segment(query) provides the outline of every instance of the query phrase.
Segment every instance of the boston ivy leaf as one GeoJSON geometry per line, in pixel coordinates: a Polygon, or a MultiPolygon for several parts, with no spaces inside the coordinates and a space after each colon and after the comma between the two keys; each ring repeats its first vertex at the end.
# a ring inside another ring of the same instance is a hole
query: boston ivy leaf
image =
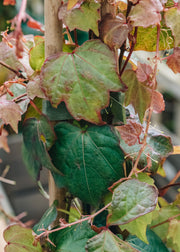
{"type": "Polygon", "coordinates": [[[34,118],[30,118],[26,120],[23,126],[23,138],[24,142],[23,157],[29,172],[35,179],[37,179],[39,175],[39,173],[42,167],[45,167],[50,170],[58,172],[58,170],[54,167],[48,154],[46,149],[49,149],[52,145],[54,143],[55,137],[54,133],[46,117],[42,116],[38,119],[34,118]]]}
{"type": "MultiPolygon", "coordinates": [[[[157,27],[149,27],[145,28],[141,27],[138,27],[138,30],[136,42],[134,50],[154,51],[156,51],[157,35],[157,27]]],[[[166,27],[162,27],[161,29],[159,43],[159,50],[164,50],[169,49],[174,47],[174,41],[171,34],[171,30],[166,27]]]]}
{"type": "Polygon", "coordinates": [[[50,151],[53,163],[64,175],[63,177],[55,175],[55,180],[58,186],[62,187],[61,182],[63,180],[69,190],[73,195],[79,197],[84,202],[94,205],[96,205],[111,184],[119,178],[121,178],[124,174],[123,167],[124,155],[119,146],[118,140],[111,127],[107,126],[97,127],[99,126],[92,126],[84,130],[67,123],[58,123],[55,127],[55,132],[57,136],[57,140],[50,151]]]}
{"type": "Polygon", "coordinates": [[[139,137],[141,133],[143,128],[142,129],[142,125],[131,120],[129,120],[128,119],[127,124],[121,126],[117,126],[116,128],[119,132],[121,136],[121,137],[125,142],[127,144],[130,146],[134,145],[139,139],[139,137]]]}
{"type": "Polygon", "coordinates": [[[121,225],[120,227],[122,231],[126,229],[130,234],[135,235],[144,242],[147,243],[148,243],[148,241],[146,235],[146,231],[147,227],[152,221],[152,212],[149,213],[139,217],[136,219],[132,221],[127,224],[121,225]]]}
{"type": "Polygon", "coordinates": [[[56,219],[57,215],[56,202],[54,202],[46,211],[39,222],[33,227],[33,231],[38,235],[42,233],[44,231],[40,231],[40,229],[47,229],[52,222],[56,219]]]}
{"type": "Polygon", "coordinates": [[[139,239],[135,236],[129,235],[127,240],[130,244],[132,246],[138,250],[138,251],[145,252],[167,252],[169,251],[162,241],[161,240],[152,230],[148,229],[147,228],[146,236],[147,234],[148,244],[144,243],[143,241],[139,239]]]}
{"type": "Polygon", "coordinates": [[[144,83],[138,81],[136,74],[133,70],[127,70],[123,73],[122,77],[122,81],[128,86],[128,89],[125,94],[125,105],[127,106],[131,103],[134,107],[136,113],[138,113],[140,121],[142,122],[144,117],[145,112],[150,105],[151,97],[152,90],[144,83]],[[146,97],[146,99],[143,98],[146,97]]]}
{"type": "Polygon", "coordinates": [[[176,48],[179,44],[180,46],[180,12],[179,8],[174,7],[169,9],[168,9],[166,13],[165,14],[166,25],[172,30],[172,33],[174,37],[174,45],[176,48]]]}
{"type": "Polygon", "coordinates": [[[172,219],[169,224],[169,228],[168,232],[167,239],[171,239],[173,244],[175,244],[175,245],[177,249],[176,251],[180,250],[180,243],[179,239],[180,233],[180,221],[176,219],[172,219]]]}
{"type": "Polygon", "coordinates": [[[123,87],[116,72],[116,64],[114,55],[108,47],[99,40],[91,40],[86,42],[80,47],[77,48],[72,54],[68,53],[61,53],[57,55],[49,57],[42,68],[41,77],[42,87],[46,95],[50,100],[53,106],[56,107],[62,101],[64,101],[69,111],[76,120],[84,119],[94,123],[103,123],[101,118],[100,111],[108,105],[109,99],[109,91],[120,91],[123,87]]]}
{"type": "Polygon", "coordinates": [[[138,81],[143,82],[147,81],[150,82],[152,81],[153,70],[151,66],[148,64],[143,64],[139,62],[138,61],[137,67],[138,65],[136,72],[137,77],[138,81]]]}
{"type": "Polygon", "coordinates": [[[35,240],[31,229],[25,228],[18,225],[11,225],[13,226],[9,226],[4,232],[4,238],[7,243],[6,247],[5,248],[5,252],[42,252],[42,249],[39,242],[37,240],[36,243],[38,244],[34,244],[35,240]]]}
{"type": "Polygon", "coordinates": [[[27,86],[27,94],[29,98],[33,100],[35,97],[44,98],[45,98],[45,95],[40,86],[40,75],[38,73],[34,73],[30,78],[28,83],[27,86]]]}
{"type": "Polygon", "coordinates": [[[156,91],[154,91],[153,94],[153,98],[152,105],[154,114],[155,113],[159,113],[165,110],[165,102],[163,96],[160,92],[156,91]]]}
{"type": "Polygon", "coordinates": [[[179,47],[175,47],[177,48],[174,48],[174,50],[173,54],[168,57],[167,60],[166,64],[170,67],[175,74],[178,73],[180,73],[180,49],[179,47]]]}
{"type": "MultiPolygon", "coordinates": [[[[15,52],[15,48],[11,48],[4,42],[0,42],[0,60],[14,69],[14,70],[19,71],[19,70],[24,71],[24,67],[23,66],[17,58],[15,52]]],[[[16,74],[7,68],[3,66],[0,63],[0,84],[2,84],[6,81],[10,79],[13,79],[16,75],[16,74]]]]}
{"type": "Polygon", "coordinates": [[[44,41],[42,41],[38,43],[33,47],[31,49],[29,52],[29,58],[30,66],[31,66],[33,70],[38,71],[40,71],[45,59],[45,52],[44,45],[44,41]]]}
{"type": "Polygon", "coordinates": [[[86,246],[86,251],[89,252],[110,252],[138,252],[138,250],[137,250],[132,247],[126,242],[122,240],[111,232],[110,230],[105,230],[107,231],[103,231],[97,235],[88,240],[86,246]]]}
{"type": "Polygon", "coordinates": [[[100,36],[103,40],[111,49],[120,48],[126,39],[127,39],[130,28],[126,23],[126,19],[124,15],[123,14],[119,14],[118,17],[114,18],[113,17],[111,14],[106,14],[106,15],[101,22],[100,25],[99,30],[100,28],[100,36]]]}
{"type": "Polygon", "coordinates": [[[16,0],[3,0],[3,5],[15,5],[16,4],[16,0]]]}
{"type": "Polygon", "coordinates": [[[61,230],[51,234],[50,235],[49,237],[52,242],[56,245],[56,247],[52,246],[51,247],[52,251],[59,252],[61,251],[66,252],[85,252],[85,246],[87,241],[96,234],[90,227],[90,226],[87,221],[85,223],[85,221],[80,224],[74,225],[61,230]]]}
{"type": "Polygon", "coordinates": [[[80,8],[74,8],[68,11],[68,4],[66,3],[60,7],[59,11],[58,16],[60,20],[63,20],[63,22],[70,30],[71,31],[75,29],[76,28],[80,30],[87,31],[90,29],[98,36],[99,35],[98,26],[98,20],[100,19],[100,15],[98,9],[100,8],[100,4],[94,1],[85,1],[78,7],[80,8]]]}
{"type": "Polygon", "coordinates": [[[108,225],[118,225],[125,224],[133,220],[154,210],[156,206],[158,198],[158,192],[156,188],[155,187],[139,181],[135,179],[131,179],[133,180],[128,180],[119,185],[114,191],[113,194],[111,208],[111,212],[108,217],[108,225]]]}
{"type": "Polygon", "coordinates": [[[157,25],[161,20],[161,15],[160,13],[163,9],[163,7],[160,1],[158,0],[140,0],[139,3],[134,6],[130,12],[129,16],[131,21],[133,22],[133,26],[138,26],[147,27],[153,25],[157,25]]]}
{"type": "MultiPolygon", "coordinates": [[[[145,149],[140,158],[139,165],[138,163],[138,168],[141,169],[147,166],[147,157],[150,157],[151,161],[151,166],[148,170],[152,172],[156,172],[159,167],[163,165],[164,161],[169,154],[173,151],[173,148],[172,143],[170,137],[159,134],[159,132],[154,129],[153,128],[153,132],[149,131],[147,139],[147,144],[145,149]]],[[[141,147],[141,144],[137,143],[136,144],[132,146],[128,146],[123,140],[124,139],[120,139],[120,146],[129,157],[134,160],[136,159],[138,154],[141,147]]]]}
{"type": "Polygon", "coordinates": [[[0,119],[1,119],[3,124],[10,124],[10,125],[17,134],[18,132],[18,121],[22,120],[21,119],[21,112],[22,112],[19,106],[19,105],[12,101],[6,100],[3,95],[0,99],[0,119]]]}

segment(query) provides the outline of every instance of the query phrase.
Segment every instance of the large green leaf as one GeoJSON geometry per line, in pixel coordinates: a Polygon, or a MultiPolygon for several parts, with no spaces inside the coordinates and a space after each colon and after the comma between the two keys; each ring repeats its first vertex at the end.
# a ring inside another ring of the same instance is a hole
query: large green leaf
{"type": "Polygon", "coordinates": [[[86,222],[82,222],[81,224],[74,225],[61,230],[51,234],[49,238],[56,246],[57,247],[51,246],[52,251],[57,252],[63,251],[64,252],[85,252],[85,246],[87,241],[96,234],[90,227],[90,226],[87,221],[86,222]]]}
{"type": "Polygon", "coordinates": [[[154,210],[156,206],[158,197],[158,192],[156,188],[155,187],[135,179],[131,179],[133,180],[128,180],[119,185],[114,191],[112,201],[111,208],[111,212],[108,217],[108,224],[110,225],[114,225],[119,224],[117,225],[125,224],[133,220],[154,210]]]}
{"type": "Polygon", "coordinates": [[[42,167],[45,167],[50,170],[58,172],[58,171],[53,165],[46,149],[49,149],[52,145],[55,139],[55,136],[50,124],[49,123],[46,117],[42,116],[41,115],[39,119],[34,118],[30,118],[26,120],[23,126],[23,137],[24,143],[23,154],[23,158],[30,174],[36,179],[38,178],[39,174],[40,171],[42,167]]]}
{"type": "Polygon", "coordinates": [[[18,225],[11,225],[13,226],[9,226],[4,232],[4,238],[7,243],[7,244],[4,251],[7,252],[42,252],[42,249],[39,242],[38,241],[36,245],[33,245],[35,238],[32,233],[33,231],[30,229],[22,227],[18,225]]]}
{"type": "Polygon", "coordinates": [[[115,181],[124,176],[123,165],[124,159],[124,155],[122,151],[119,147],[119,142],[111,127],[107,126],[97,127],[99,126],[92,126],[85,130],[66,123],[60,123],[55,126],[55,131],[57,135],[57,141],[50,151],[53,163],[64,175],[63,177],[56,175],[54,177],[57,185],[62,186],[62,181],[73,195],[77,196],[84,202],[96,205],[104,193],[107,192],[107,188],[115,181]]]}
{"type": "Polygon", "coordinates": [[[175,7],[173,8],[168,9],[166,13],[165,14],[166,25],[171,28],[174,38],[174,46],[176,47],[180,45],[180,9],[175,7]]]}
{"type": "Polygon", "coordinates": [[[58,15],[59,19],[63,19],[63,22],[70,30],[71,31],[75,29],[83,30],[84,31],[88,31],[91,29],[97,36],[99,35],[98,26],[98,20],[100,20],[100,15],[98,9],[100,8],[100,4],[94,1],[85,1],[79,8],[75,8],[68,10],[68,6],[66,3],[60,7],[58,15]]]}
{"type": "Polygon", "coordinates": [[[136,113],[138,113],[140,121],[142,122],[144,117],[145,112],[150,105],[152,93],[152,90],[146,84],[139,81],[138,80],[136,74],[133,70],[127,70],[123,73],[122,78],[123,82],[127,85],[128,89],[126,93],[125,94],[125,105],[127,106],[130,104],[132,104],[134,108],[136,113]],[[146,97],[146,99],[143,98],[146,97]]]}
{"type": "MultiPolygon", "coordinates": [[[[173,150],[173,148],[172,143],[170,137],[162,135],[157,131],[154,128],[153,131],[149,131],[147,139],[147,144],[141,156],[138,164],[138,168],[140,169],[144,168],[147,164],[147,157],[150,157],[151,163],[151,167],[148,167],[150,172],[156,172],[159,167],[162,166],[165,159],[173,150]]],[[[140,149],[142,145],[138,143],[132,146],[127,145],[120,137],[120,145],[125,152],[128,156],[130,158],[134,160],[136,159],[140,149]]]]}
{"type": "Polygon", "coordinates": [[[86,249],[87,252],[138,252],[138,250],[137,250],[132,247],[126,242],[122,240],[115,235],[109,230],[105,230],[107,231],[103,231],[99,234],[93,237],[87,242],[86,249]]]}
{"type": "Polygon", "coordinates": [[[113,52],[104,44],[99,40],[92,40],[86,42],[72,53],[60,53],[59,55],[55,55],[48,58],[42,68],[41,76],[42,88],[54,107],[57,107],[60,102],[64,101],[69,111],[75,119],[79,120],[82,119],[95,123],[102,123],[100,111],[108,105],[109,101],[109,91],[120,91],[123,87],[120,82],[119,77],[116,71],[116,61],[113,52]]]}
{"type": "Polygon", "coordinates": [[[147,229],[146,236],[147,234],[148,243],[150,244],[147,244],[142,241],[136,237],[131,235],[129,236],[127,241],[131,244],[130,245],[137,249],[138,251],[143,252],[168,252],[169,250],[167,248],[158,236],[151,230],[147,229]]]}
{"type": "Polygon", "coordinates": [[[47,229],[52,222],[56,219],[57,215],[56,202],[54,202],[46,211],[43,215],[40,221],[33,227],[33,231],[37,234],[38,234],[38,235],[42,233],[44,231],[40,231],[40,229],[47,229]]]}

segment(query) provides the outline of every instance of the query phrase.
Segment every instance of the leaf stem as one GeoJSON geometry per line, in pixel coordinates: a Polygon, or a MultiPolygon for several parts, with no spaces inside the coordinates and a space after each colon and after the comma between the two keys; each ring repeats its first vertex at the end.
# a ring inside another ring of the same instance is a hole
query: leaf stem
{"type": "Polygon", "coordinates": [[[14,69],[10,66],[2,61],[0,61],[0,65],[1,65],[9,70],[13,72],[20,78],[21,78],[25,79],[23,75],[18,71],[14,69]]]}
{"type": "Polygon", "coordinates": [[[85,221],[91,220],[96,216],[108,208],[111,204],[111,202],[109,203],[105,206],[95,213],[89,216],[84,218],[71,223],[64,224],[63,226],[56,228],[52,230],[45,230],[45,232],[40,234],[41,235],[38,235],[35,237],[38,241],[42,236],[46,235],[49,235],[51,233],[56,232],[60,230],[64,229],[68,227],[70,227],[74,225],[79,224],[85,221]]]}

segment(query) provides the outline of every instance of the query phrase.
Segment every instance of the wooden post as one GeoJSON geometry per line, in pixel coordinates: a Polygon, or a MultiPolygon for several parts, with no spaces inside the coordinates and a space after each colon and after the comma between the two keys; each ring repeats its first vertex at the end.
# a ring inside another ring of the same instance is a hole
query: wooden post
{"type": "MultiPolygon", "coordinates": [[[[45,56],[46,58],[51,55],[59,52],[62,51],[63,40],[62,29],[62,21],[58,21],[58,10],[61,4],[61,0],[45,0],[44,6],[45,28],[45,56]]],[[[49,205],[50,205],[55,201],[53,200],[58,200],[59,204],[58,203],[58,208],[64,209],[66,208],[66,204],[65,200],[66,192],[65,188],[61,188],[61,189],[57,188],[54,182],[54,180],[50,172],[49,173],[49,197],[50,195],[49,205]]],[[[53,224],[54,226],[59,224],[59,218],[65,218],[65,214],[58,211],[58,215],[56,220],[53,224]]]]}
{"type": "Polygon", "coordinates": [[[101,3],[101,18],[102,18],[108,13],[112,14],[114,18],[116,15],[115,0],[102,0],[101,3]]]}

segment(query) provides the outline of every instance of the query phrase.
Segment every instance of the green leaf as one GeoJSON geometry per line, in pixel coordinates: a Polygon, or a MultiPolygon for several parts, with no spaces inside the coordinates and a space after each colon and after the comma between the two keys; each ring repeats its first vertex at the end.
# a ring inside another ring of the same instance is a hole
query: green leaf
{"type": "Polygon", "coordinates": [[[141,124],[143,121],[144,115],[147,109],[150,105],[151,99],[152,90],[145,84],[138,81],[136,74],[133,70],[127,70],[123,73],[122,77],[122,81],[127,85],[128,89],[125,94],[125,106],[127,106],[130,104],[132,104],[134,108],[136,113],[138,113],[141,124]],[[143,98],[146,97],[146,99],[143,98]]]}
{"type": "MultiPolygon", "coordinates": [[[[137,40],[136,38],[135,50],[154,51],[156,51],[157,35],[157,27],[147,27],[149,28],[138,27],[137,40]]],[[[170,29],[165,28],[167,27],[162,27],[161,30],[160,35],[159,46],[159,50],[165,50],[170,49],[174,47],[174,41],[171,34],[170,29]]]]}
{"type": "Polygon", "coordinates": [[[154,210],[156,206],[158,198],[158,192],[156,188],[155,187],[139,181],[135,179],[131,179],[133,180],[128,180],[119,185],[114,191],[112,201],[111,208],[111,212],[108,217],[108,225],[118,225],[125,224],[133,220],[154,210]]]}
{"type": "Polygon", "coordinates": [[[89,240],[87,241],[86,250],[88,252],[138,252],[138,250],[137,250],[132,247],[126,242],[122,240],[115,235],[109,230],[105,230],[107,231],[102,231],[101,233],[93,237],[89,240]]]}
{"type": "Polygon", "coordinates": [[[60,20],[63,19],[63,22],[70,30],[71,31],[75,29],[78,29],[84,31],[88,31],[91,29],[97,36],[99,35],[98,26],[98,20],[100,20],[100,15],[98,9],[100,8],[100,4],[95,2],[96,1],[86,1],[78,8],[74,8],[68,11],[67,8],[68,5],[66,4],[62,5],[62,6],[59,11],[58,16],[60,20]]]}
{"type": "Polygon", "coordinates": [[[96,205],[111,184],[118,179],[124,176],[123,164],[124,160],[124,155],[119,146],[118,138],[114,133],[111,127],[107,126],[97,127],[99,126],[91,126],[86,131],[67,123],[58,123],[55,127],[55,132],[57,136],[57,140],[50,151],[53,163],[64,175],[63,177],[55,175],[54,177],[57,185],[61,187],[62,180],[65,183],[69,190],[73,195],[79,197],[84,202],[94,205],[96,205]]]}
{"type": "Polygon", "coordinates": [[[180,9],[175,7],[168,9],[166,13],[165,14],[166,25],[171,28],[173,36],[174,36],[174,46],[177,47],[178,47],[179,44],[180,46],[180,9]]]}
{"type": "Polygon", "coordinates": [[[167,252],[169,251],[164,244],[156,234],[151,230],[147,229],[146,236],[147,234],[148,243],[150,244],[147,244],[142,241],[136,237],[131,235],[129,236],[127,240],[130,244],[132,246],[138,250],[138,251],[143,252],[167,252]]]}
{"type": "Polygon", "coordinates": [[[148,243],[148,241],[146,236],[146,232],[147,226],[151,223],[152,219],[152,212],[149,213],[144,215],[132,221],[127,224],[121,225],[120,227],[122,231],[126,229],[130,234],[135,235],[144,242],[147,243],[148,243]]]}
{"type": "Polygon", "coordinates": [[[33,231],[38,235],[42,233],[44,231],[38,231],[41,229],[47,229],[52,222],[56,219],[57,215],[56,202],[54,202],[46,211],[39,222],[33,227],[33,231]]]}
{"type": "Polygon", "coordinates": [[[59,252],[61,251],[66,252],[85,252],[85,246],[87,241],[96,234],[90,227],[87,221],[85,221],[80,224],[74,225],[61,230],[51,234],[50,235],[49,237],[52,242],[56,245],[56,247],[52,246],[51,247],[52,251],[59,252]]]}
{"type": "Polygon", "coordinates": [[[5,248],[5,252],[42,252],[42,249],[39,242],[37,242],[37,245],[33,245],[33,244],[35,240],[31,229],[25,228],[18,225],[11,225],[13,226],[9,226],[4,232],[4,238],[7,243],[6,247],[5,248]]]}
{"type": "MultiPolygon", "coordinates": [[[[160,165],[161,166],[164,162],[165,158],[173,151],[173,147],[172,145],[171,138],[163,135],[154,129],[152,130],[154,131],[149,131],[147,139],[147,144],[140,158],[140,160],[138,164],[138,168],[141,169],[147,166],[147,157],[150,157],[151,163],[151,167],[147,169],[151,172],[156,172],[160,165]]],[[[134,160],[136,159],[138,154],[141,147],[141,144],[136,144],[132,146],[127,145],[120,137],[120,145],[121,147],[125,152],[128,156],[130,158],[134,160]]]]}
{"type": "Polygon", "coordinates": [[[64,101],[69,111],[76,120],[84,119],[94,123],[103,123],[101,118],[100,111],[108,105],[109,101],[109,91],[120,91],[123,87],[120,82],[119,77],[116,71],[116,64],[113,52],[104,44],[99,40],[91,40],[86,42],[75,50],[73,54],[67,53],[62,53],[49,57],[42,68],[41,77],[42,87],[46,95],[50,100],[53,106],[56,107],[62,101],[64,101]]]}
{"type": "Polygon", "coordinates": [[[55,137],[54,133],[48,121],[45,116],[40,116],[39,120],[35,118],[30,118],[25,121],[23,128],[23,138],[24,144],[23,153],[23,157],[28,170],[32,177],[36,179],[38,178],[41,168],[44,167],[52,171],[58,172],[58,170],[54,167],[48,154],[47,151],[52,145],[54,143],[55,137]]]}
{"type": "Polygon", "coordinates": [[[30,66],[31,66],[33,70],[38,71],[40,71],[45,59],[45,54],[44,41],[40,41],[42,42],[36,43],[36,44],[29,52],[29,60],[30,66]]]}

